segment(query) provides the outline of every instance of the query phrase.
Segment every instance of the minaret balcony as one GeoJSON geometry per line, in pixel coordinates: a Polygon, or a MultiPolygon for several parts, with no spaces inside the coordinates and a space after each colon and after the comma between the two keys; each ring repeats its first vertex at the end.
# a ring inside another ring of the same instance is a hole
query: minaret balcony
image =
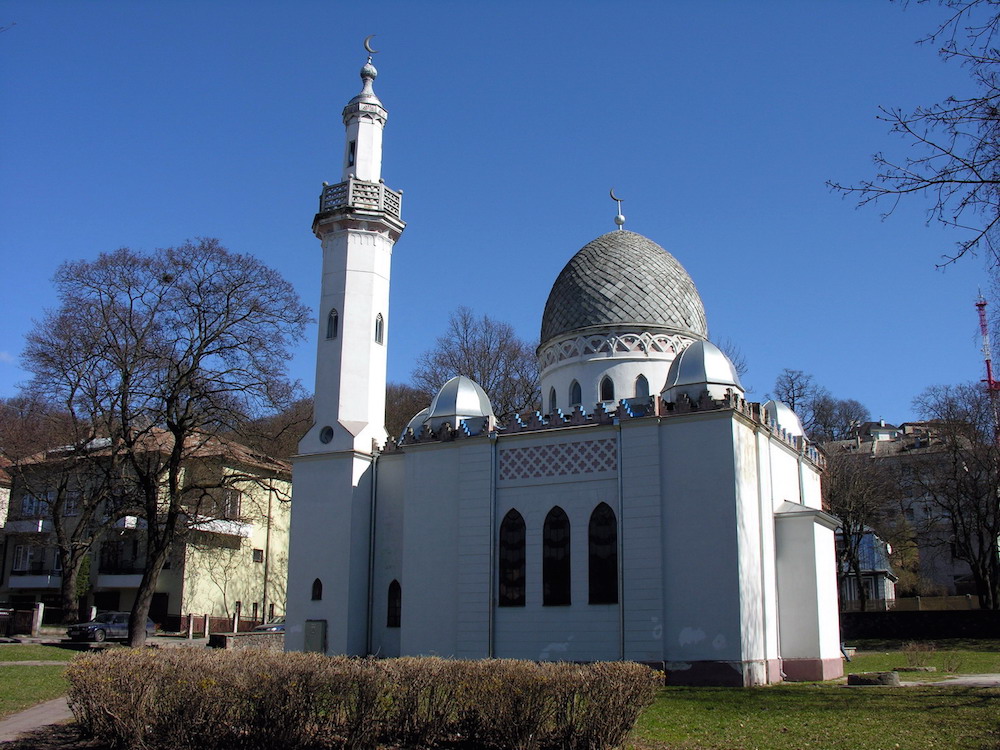
{"type": "Polygon", "coordinates": [[[380,182],[376,183],[360,180],[350,175],[346,181],[333,185],[325,186],[320,198],[319,214],[340,211],[383,214],[401,220],[401,208],[402,192],[393,191],[380,182]]]}

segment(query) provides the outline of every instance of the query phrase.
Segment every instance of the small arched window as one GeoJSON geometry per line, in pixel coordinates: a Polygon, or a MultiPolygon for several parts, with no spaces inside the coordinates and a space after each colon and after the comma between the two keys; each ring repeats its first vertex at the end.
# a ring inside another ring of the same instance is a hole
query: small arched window
{"type": "Polygon", "coordinates": [[[647,379],[641,374],[636,378],[635,385],[635,394],[636,398],[647,398],[649,395],[649,385],[647,379]]]}
{"type": "Polygon", "coordinates": [[[379,344],[383,344],[384,336],[384,320],[382,314],[380,313],[376,316],[375,323],[375,342],[379,344]]]}
{"type": "Polygon", "coordinates": [[[569,405],[572,406],[582,405],[582,390],[580,384],[574,380],[570,386],[569,405]]]}
{"type": "Polygon", "coordinates": [[[549,397],[549,413],[554,414],[557,410],[557,396],[554,387],[550,388],[549,397]]]}
{"type": "Polygon", "coordinates": [[[329,339],[333,339],[338,336],[339,326],[339,316],[336,309],[331,309],[327,319],[326,338],[329,339]]]}
{"type": "Polygon", "coordinates": [[[502,607],[525,606],[525,565],[526,557],[525,548],[526,528],[523,518],[517,511],[512,509],[505,516],[499,529],[499,563],[498,567],[499,579],[498,605],[502,607]]]}
{"type": "Polygon", "coordinates": [[[399,628],[401,624],[401,587],[397,580],[393,580],[388,587],[387,616],[387,627],[394,628],[399,628]]]}
{"type": "Polygon", "coordinates": [[[566,606],[571,604],[570,530],[568,515],[557,505],[546,516],[543,527],[543,606],[566,606]]]}
{"type": "Polygon", "coordinates": [[[322,583],[320,579],[316,578],[313,582],[312,587],[311,598],[313,601],[317,601],[322,600],[322,591],[323,587],[322,583]]]}
{"type": "Polygon", "coordinates": [[[588,532],[589,604],[618,604],[617,524],[614,512],[608,504],[602,502],[595,508],[590,518],[588,532]]]}
{"type": "Polygon", "coordinates": [[[602,380],[600,386],[600,400],[605,402],[610,401],[614,401],[615,397],[613,381],[606,375],[602,380]]]}

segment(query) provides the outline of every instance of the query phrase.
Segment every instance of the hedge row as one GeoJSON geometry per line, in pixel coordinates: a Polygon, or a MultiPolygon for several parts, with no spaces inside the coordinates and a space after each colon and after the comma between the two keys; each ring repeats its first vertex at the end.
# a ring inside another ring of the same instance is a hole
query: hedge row
{"type": "Polygon", "coordinates": [[[124,750],[217,750],[237,748],[248,750],[388,747],[605,748],[620,746],[641,712],[652,701],[660,678],[652,669],[630,662],[607,662],[584,665],[503,660],[458,661],[435,658],[355,659],[302,653],[126,650],[122,649],[80,656],[68,666],[69,703],[77,720],[87,732],[113,748],[124,750]]]}

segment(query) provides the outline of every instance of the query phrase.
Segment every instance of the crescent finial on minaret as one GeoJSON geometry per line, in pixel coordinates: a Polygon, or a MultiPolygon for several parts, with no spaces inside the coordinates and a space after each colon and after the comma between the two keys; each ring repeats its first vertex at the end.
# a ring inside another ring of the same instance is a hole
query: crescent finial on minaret
{"type": "Polygon", "coordinates": [[[622,213],[621,207],[622,199],[616,196],[613,186],[610,191],[610,198],[618,203],[618,212],[615,218],[615,222],[619,230],[622,230],[625,222],[625,217],[622,213]]]}
{"type": "Polygon", "coordinates": [[[363,44],[365,49],[369,54],[369,55],[376,54],[380,51],[374,50],[371,45],[371,41],[376,34],[372,34],[367,36],[364,40],[363,44]]]}

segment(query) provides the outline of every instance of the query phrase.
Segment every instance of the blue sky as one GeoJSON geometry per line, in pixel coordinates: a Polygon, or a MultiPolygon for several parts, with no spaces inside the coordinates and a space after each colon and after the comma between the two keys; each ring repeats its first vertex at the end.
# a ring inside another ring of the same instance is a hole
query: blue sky
{"type": "MultiPolygon", "coordinates": [[[[875,119],[878,104],[910,107],[970,91],[966,73],[915,42],[943,17],[940,7],[864,0],[741,2],[306,2],[72,2],[0,1],[0,25],[16,24],[0,35],[0,252],[7,283],[0,299],[0,396],[11,396],[27,375],[17,367],[25,332],[55,299],[50,280],[59,263],[123,246],[149,250],[205,235],[278,268],[312,307],[318,302],[320,253],[310,228],[322,180],[339,180],[343,105],[360,89],[361,40],[375,33],[378,94],[389,111],[383,168],[385,183],[404,192],[403,215],[409,226],[394,251],[389,334],[389,378],[402,382],[460,304],[512,323],[524,338],[536,339],[547,291],[565,262],[589,240],[614,228],[610,187],[625,199],[626,226],[664,245],[688,269],[703,297],[712,337],[735,340],[749,361],[745,385],[761,400],[783,367],[806,370],[837,396],[856,398],[890,422],[912,419],[911,399],[927,386],[982,378],[974,297],[987,280],[981,258],[935,268],[958,237],[925,221],[922,203],[904,204],[890,220],[828,192],[826,179],[850,182],[869,175],[874,151],[900,154],[905,147],[875,119]]],[[[291,374],[312,390],[315,329],[290,363],[291,374]]]]}

